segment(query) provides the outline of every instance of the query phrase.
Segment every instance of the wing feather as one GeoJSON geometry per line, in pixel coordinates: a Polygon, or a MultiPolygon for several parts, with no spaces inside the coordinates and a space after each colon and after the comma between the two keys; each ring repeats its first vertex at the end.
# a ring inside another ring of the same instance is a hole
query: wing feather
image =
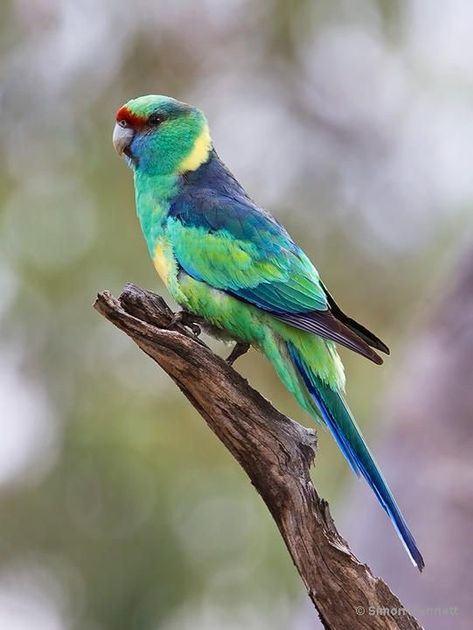
{"type": "Polygon", "coordinates": [[[314,266],[281,225],[270,215],[256,206],[245,196],[231,197],[204,189],[180,196],[173,205],[168,217],[167,230],[172,242],[174,253],[181,267],[191,276],[215,288],[223,290],[268,312],[290,325],[339,343],[379,364],[383,361],[370,346],[386,352],[386,346],[366,329],[349,318],[340,310],[324,287],[314,266]]]}

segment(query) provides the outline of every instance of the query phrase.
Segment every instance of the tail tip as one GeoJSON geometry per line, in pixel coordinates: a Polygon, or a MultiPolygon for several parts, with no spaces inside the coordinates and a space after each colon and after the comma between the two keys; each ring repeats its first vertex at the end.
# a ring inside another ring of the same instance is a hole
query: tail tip
{"type": "Polygon", "coordinates": [[[416,554],[412,557],[413,563],[416,566],[420,573],[422,573],[422,572],[425,567],[425,563],[422,555],[421,554],[417,548],[416,550],[416,554]]]}
{"type": "Polygon", "coordinates": [[[407,537],[401,536],[401,540],[407,551],[412,563],[419,571],[421,574],[425,567],[425,563],[423,557],[409,531],[407,537]]]}

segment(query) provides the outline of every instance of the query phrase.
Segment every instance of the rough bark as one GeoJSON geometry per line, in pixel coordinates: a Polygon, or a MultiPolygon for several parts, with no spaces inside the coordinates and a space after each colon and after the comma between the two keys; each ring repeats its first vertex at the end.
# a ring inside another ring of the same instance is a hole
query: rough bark
{"type": "Polygon", "coordinates": [[[134,340],[137,345],[166,371],[201,415],[212,430],[243,468],[269,509],[324,626],[331,629],[419,629],[419,625],[381,579],[374,577],[369,568],[354,556],[334,525],[327,502],[319,497],[312,484],[309,471],[315,455],[316,434],[294,422],[279,412],[222,359],[216,355],[179,322],[169,328],[173,314],[162,299],[133,285],[128,285],[117,300],[106,291],[98,295],[94,308],[134,340]],[[385,612],[389,609],[403,612],[393,616],[385,612]]]}

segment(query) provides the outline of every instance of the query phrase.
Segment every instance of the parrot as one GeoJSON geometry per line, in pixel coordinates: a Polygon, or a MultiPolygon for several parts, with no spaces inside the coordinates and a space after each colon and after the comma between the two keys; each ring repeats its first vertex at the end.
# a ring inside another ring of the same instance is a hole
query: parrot
{"type": "Polygon", "coordinates": [[[269,360],[283,384],[314,420],[326,426],[355,474],[365,479],[390,519],[412,562],[422,572],[424,560],[391,491],[362,435],[345,399],[345,373],[336,345],[341,345],[378,364],[384,363],[378,352],[389,354],[389,349],[379,338],[344,312],[335,301],[310,259],[272,215],[253,201],[217,154],[210,134],[208,120],[201,109],[167,96],[147,95],[130,100],[116,112],[112,144],[133,171],[136,212],[154,266],[170,294],[185,314],[198,317],[223,338],[235,341],[235,348],[229,357],[232,361],[252,346],[269,360]]]}

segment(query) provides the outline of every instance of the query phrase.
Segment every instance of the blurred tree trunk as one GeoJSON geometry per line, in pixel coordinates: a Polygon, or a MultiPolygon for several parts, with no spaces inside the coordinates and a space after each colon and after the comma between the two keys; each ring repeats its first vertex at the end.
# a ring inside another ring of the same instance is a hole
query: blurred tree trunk
{"type": "Polygon", "coordinates": [[[421,623],[430,630],[471,628],[473,615],[472,575],[473,561],[473,468],[472,464],[473,442],[473,248],[471,244],[459,264],[443,282],[425,323],[411,340],[401,370],[377,416],[385,428],[374,450],[415,536],[426,561],[425,571],[421,576],[408,563],[382,512],[374,501],[362,503],[367,508],[359,509],[364,489],[357,486],[346,513],[346,523],[342,530],[351,542],[354,551],[388,582],[421,623]]]}

